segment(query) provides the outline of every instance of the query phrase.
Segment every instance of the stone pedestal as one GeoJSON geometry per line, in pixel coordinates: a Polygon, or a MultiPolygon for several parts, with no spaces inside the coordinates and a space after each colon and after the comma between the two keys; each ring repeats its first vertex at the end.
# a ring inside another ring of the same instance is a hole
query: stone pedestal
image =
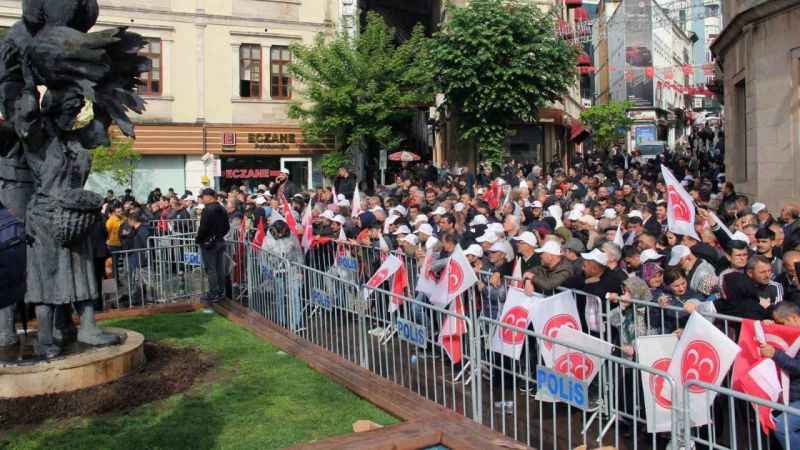
{"type": "Polygon", "coordinates": [[[76,343],[67,346],[62,356],[46,361],[34,357],[29,343],[35,342],[35,336],[28,336],[18,348],[0,353],[0,398],[14,398],[73,391],[113,381],[142,366],[145,362],[144,349],[144,336],[133,331],[116,328],[105,328],[106,331],[122,336],[123,344],[106,347],[91,347],[76,343]]]}

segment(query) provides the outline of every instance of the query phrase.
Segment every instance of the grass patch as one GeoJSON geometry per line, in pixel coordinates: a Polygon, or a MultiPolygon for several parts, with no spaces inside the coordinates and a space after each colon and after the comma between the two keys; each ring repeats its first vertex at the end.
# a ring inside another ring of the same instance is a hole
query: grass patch
{"type": "Polygon", "coordinates": [[[77,418],[61,421],[51,421],[31,430],[9,432],[0,442],[0,447],[11,449],[175,449],[180,448],[203,449],[252,449],[280,448],[352,432],[352,423],[359,419],[369,419],[385,426],[399,421],[395,418],[308,367],[305,363],[285,354],[247,331],[219,316],[200,313],[190,313],[111,321],[103,323],[142,332],[148,340],[164,341],[177,346],[193,346],[216,355],[221,373],[215,381],[195,387],[187,392],[136,409],[123,415],[77,418]]]}

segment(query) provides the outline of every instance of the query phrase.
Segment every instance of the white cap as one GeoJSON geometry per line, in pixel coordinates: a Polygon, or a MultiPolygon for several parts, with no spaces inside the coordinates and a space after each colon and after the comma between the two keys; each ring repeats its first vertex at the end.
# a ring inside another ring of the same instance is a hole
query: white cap
{"type": "Polygon", "coordinates": [[[749,239],[747,235],[741,231],[736,231],[731,237],[732,240],[738,240],[747,243],[749,246],[749,239]]]}
{"type": "Polygon", "coordinates": [[[577,203],[573,205],[573,210],[577,210],[578,211],[583,212],[586,210],[586,206],[582,203],[577,203]]]}
{"type": "Polygon", "coordinates": [[[336,215],[332,220],[333,221],[343,225],[346,223],[346,219],[344,216],[340,215],[336,215]]]}
{"type": "Polygon", "coordinates": [[[581,211],[576,209],[573,209],[569,214],[567,218],[569,219],[567,220],[575,221],[579,220],[582,216],[583,215],[581,211]]]}
{"type": "Polygon", "coordinates": [[[325,210],[324,212],[320,214],[319,218],[323,219],[332,220],[333,220],[335,216],[332,210],[325,210]]]}
{"type": "Polygon", "coordinates": [[[582,253],[581,257],[585,260],[593,261],[603,266],[607,266],[608,262],[608,256],[604,252],[599,249],[595,248],[591,252],[587,253],[582,253]]]}
{"type": "Polygon", "coordinates": [[[346,197],[342,194],[338,194],[336,198],[337,201],[341,201],[346,200],[346,197]]]}
{"type": "Polygon", "coordinates": [[[503,225],[500,223],[495,222],[487,225],[487,231],[497,233],[504,233],[503,225]]]}
{"type": "Polygon", "coordinates": [[[340,200],[337,204],[338,206],[343,207],[350,207],[350,203],[349,200],[345,199],[344,200],[340,200]]]}
{"type": "Polygon", "coordinates": [[[255,200],[255,204],[259,206],[263,205],[263,204],[267,203],[267,200],[262,196],[257,196],[255,200]]]}
{"type": "Polygon", "coordinates": [[[561,246],[559,243],[552,240],[547,240],[541,248],[535,250],[536,253],[545,253],[558,256],[562,255],[561,246]]]}
{"type": "Polygon", "coordinates": [[[413,225],[416,226],[422,223],[428,223],[429,220],[428,217],[422,214],[419,214],[415,219],[413,222],[413,225]]]}
{"type": "Polygon", "coordinates": [[[670,266],[674,266],[679,264],[680,260],[685,257],[691,254],[691,250],[686,246],[682,245],[678,245],[673,247],[670,254],[670,258],[668,264],[670,266]]]}
{"type": "Polygon", "coordinates": [[[511,238],[514,240],[523,242],[535,248],[538,242],[536,235],[529,231],[525,231],[518,236],[511,238]]]}
{"type": "Polygon", "coordinates": [[[404,225],[402,225],[392,234],[397,235],[406,234],[406,235],[411,233],[411,231],[408,226],[404,225]]]}
{"type": "Polygon", "coordinates": [[[446,214],[446,210],[443,207],[439,206],[430,214],[435,215],[442,215],[446,214]]]}
{"type": "Polygon", "coordinates": [[[563,216],[563,210],[560,205],[556,204],[553,204],[547,208],[549,215],[554,218],[559,221],[563,216]]]}
{"type": "Polygon", "coordinates": [[[643,215],[641,211],[639,210],[632,210],[631,212],[626,215],[630,218],[637,217],[635,218],[643,219],[643,215]]]}
{"type": "Polygon", "coordinates": [[[543,205],[540,201],[536,200],[531,204],[532,208],[542,208],[543,206],[543,205]]]}
{"type": "Polygon", "coordinates": [[[580,222],[586,224],[594,228],[595,227],[597,226],[597,221],[594,217],[587,214],[582,216],[577,220],[580,222]]]}
{"type": "Polygon", "coordinates": [[[397,240],[399,241],[408,243],[412,245],[416,245],[420,242],[417,236],[412,234],[409,234],[397,240]]]}
{"type": "Polygon", "coordinates": [[[390,225],[397,221],[399,218],[399,216],[394,215],[390,215],[386,220],[385,222],[390,225]]]}
{"type": "Polygon", "coordinates": [[[472,244],[462,253],[465,255],[472,255],[482,259],[484,251],[483,250],[480,246],[476,244],[472,244]]]}
{"type": "Polygon", "coordinates": [[[454,211],[457,212],[461,212],[465,210],[466,209],[466,205],[463,203],[459,202],[454,205],[454,211]]]}
{"type": "Polygon", "coordinates": [[[370,212],[376,213],[378,212],[385,213],[384,209],[382,207],[378,206],[374,207],[375,208],[370,209],[370,212]]]}
{"type": "Polygon", "coordinates": [[[514,254],[513,249],[509,242],[505,240],[501,240],[496,242],[490,247],[489,252],[504,252],[506,261],[510,261],[514,259],[514,254]]]}
{"type": "Polygon", "coordinates": [[[612,208],[606,208],[603,213],[603,217],[611,220],[616,219],[617,215],[616,210],[612,208]]]}
{"type": "Polygon", "coordinates": [[[426,240],[425,244],[426,250],[434,248],[434,246],[438,244],[439,240],[435,237],[431,236],[430,238],[426,240]]]}
{"type": "Polygon", "coordinates": [[[390,210],[390,212],[396,212],[400,214],[398,215],[404,216],[407,214],[407,210],[404,206],[400,205],[398,205],[390,210]]]}
{"type": "Polygon", "coordinates": [[[427,223],[422,223],[424,224],[421,224],[416,232],[417,234],[422,233],[423,233],[429,236],[433,236],[433,229],[431,225],[427,223]]]}
{"type": "Polygon", "coordinates": [[[477,238],[476,237],[476,242],[482,243],[486,243],[486,242],[494,244],[495,243],[499,240],[499,238],[496,233],[487,231],[481,236],[477,238]]]}
{"type": "Polygon", "coordinates": [[[525,180],[521,180],[519,186],[520,189],[528,189],[528,186],[526,181],[525,180]]]}
{"type": "Polygon", "coordinates": [[[649,261],[654,261],[660,259],[663,255],[658,253],[653,249],[647,249],[642,251],[640,255],[640,262],[643,264],[649,261]]]}
{"type": "Polygon", "coordinates": [[[487,218],[483,215],[478,214],[480,215],[477,215],[470,221],[469,226],[485,225],[488,223],[487,218]]]}
{"type": "Polygon", "coordinates": [[[690,175],[686,175],[683,179],[685,181],[694,181],[694,177],[690,175]]]}
{"type": "Polygon", "coordinates": [[[265,191],[267,190],[267,186],[264,184],[260,184],[257,186],[257,190],[265,191]]]}
{"type": "Polygon", "coordinates": [[[760,202],[753,203],[752,210],[753,214],[757,214],[766,209],[767,208],[765,204],[760,202]]]}
{"type": "Polygon", "coordinates": [[[280,169],[280,172],[288,175],[290,174],[290,171],[288,169],[284,168],[280,169]]]}

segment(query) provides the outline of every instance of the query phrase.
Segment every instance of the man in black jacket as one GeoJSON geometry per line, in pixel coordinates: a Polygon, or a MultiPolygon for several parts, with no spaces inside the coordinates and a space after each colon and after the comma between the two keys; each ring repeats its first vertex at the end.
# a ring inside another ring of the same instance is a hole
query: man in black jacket
{"type": "Polygon", "coordinates": [[[335,185],[337,195],[339,194],[344,195],[348,199],[352,199],[355,189],[357,181],[355,175],[351,174],[346,167],[340,167],[338,171],[338,175],[334,182],[334,187],[335,185]]]}
{"type": "Polygon", "coordinates": [[[200,246],[203,264],[208,278],[208,292],[203,300],[206,304],[218,302],[224,299],[225,285],[225,272],[224,268],[225,254],[225,236],[231,228],[226,210],[217,200],[216,194],[213,189],[207,188],[201,192],[200,199],[204,206],[195,242],[200,246]]]}

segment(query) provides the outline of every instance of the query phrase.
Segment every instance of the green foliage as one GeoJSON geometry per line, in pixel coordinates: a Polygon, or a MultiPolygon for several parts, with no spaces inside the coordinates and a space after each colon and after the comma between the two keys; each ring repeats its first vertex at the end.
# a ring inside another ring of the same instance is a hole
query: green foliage
{"type": "MultiPolygon", "coordinates": [[[[141,332],[150,341],[160,341],[176,346],[189,346],[214,355],[219,366],[210,378],[199,381],[187,392],[121,413],[51,421],[36,427],[27,427],[16,430],[5,427],[0,438],[0,449],[113,449],[118,450],[163,449],[279,449],[352,432],[352,423],[362,418],[384,425],[396,424],[398,420],[311,368],[306,363],[290,356],[222,317],[200,313],[168,314],[104,323],[141,332]]],[[[147,365],[147,370],[155,370],[155,365],[147,365]]]]}
{"type": "Polygon", "coordinates": [[[430,83],[430,73],[422,69],[418,62],[426,53],[426,39],[421,25],[415,28],[409,40],[399,46],[395,43],[394,33],[378,14],[370,13],[364,30],[353,41],[344,34],[328,39],[320,33],[311,45],[292,45],[293,63],[289,69],[303,95],[303,100],[290,104],[289,117],[299,120],[307,139],[315,142],[334,138],[339,150],[359,142],[376,143],[385,148],[392,149],[399,145],[403,137],[397,130],[399,125],[411,117],[415,106],[432,102],[433,96],[430,83]]]}
{"type": "Polygon", "coordinates": [[[326,154],[321,158],[321,166],[322,172],[325,177],[332,178],[336,177],[339,168],[344,166],[347,167],[351,166],[352,158],[344,151],[334,151],[326,154]]]}
{"type": "Polygon", "coordinates": [[[632,106],[631,102],[626,101],[624,102],[611,102],[607,104],[592,106],[581,113],[581,121],[592,128],[592,142],[598,148],[607,150],[619,142],[624,140],[627,132],[633,122],[627,113],[632,106]]]}
{"type": "Polygon", "coordinates": [[[462,138],[476,141],[482,158],[496,164],[502,163],[504,140],[513,121],[534,121],[540,108],[551,102],[558,102],[575,81],[575,60],[578,50],[554,34],[554,16],[545,13],[530,3],[513,0],[472,0],[467,7],[452,7],[446,12],[450,18],[441,31],[434,35],[430,49],[429,70],[435,73],[435,88],[446,96],[443,108],[457,113],[460,120],[462,138]]]}
{"type": "Polygon", "coordinates": [[[108,174],[115,183],[122,186],[130,186],[132,176],[135,169],[135,162],[141,158],[140,154],[133,149],[134,143],[132,139],[124,138],[117,138],[112,141],[111,146],[103,146],[91,150],[92,172],[99,174],[108,174]]]}

